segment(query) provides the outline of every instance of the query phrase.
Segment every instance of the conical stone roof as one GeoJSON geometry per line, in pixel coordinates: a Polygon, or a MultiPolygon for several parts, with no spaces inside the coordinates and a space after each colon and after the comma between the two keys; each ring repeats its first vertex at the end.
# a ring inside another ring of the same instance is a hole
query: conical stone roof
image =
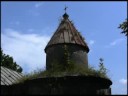
{"type": "Polygon", "coordinates": [[[48,43],[45,49],[45,52],[47,48],[53,45],[58,44],[64,44],[62,43],[71,44],[76,44],[84,47],[87,51],[88,53],[89,51],[89,49],[86,43],[80,33],[81,32],[78,32],[76,28],[75,28],[73,24],[68,18],[69,17],[67,13],[66,12],[63,16],[63,19],[59,25],[59,26],[54,34],[48,43]]]}

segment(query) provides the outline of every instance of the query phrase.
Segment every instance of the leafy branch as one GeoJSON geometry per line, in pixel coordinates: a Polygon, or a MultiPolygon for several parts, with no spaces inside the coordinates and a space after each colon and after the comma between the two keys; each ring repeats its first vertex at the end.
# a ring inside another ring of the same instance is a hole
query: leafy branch
{"type": "Polygon", "coordinates": [[[120,32],[126,35],[124,36],[128,36],[128,32],[127,23],[127,19],[121,24],[120,24],[118,28],[122,29],[122,32],[120,32]]]}

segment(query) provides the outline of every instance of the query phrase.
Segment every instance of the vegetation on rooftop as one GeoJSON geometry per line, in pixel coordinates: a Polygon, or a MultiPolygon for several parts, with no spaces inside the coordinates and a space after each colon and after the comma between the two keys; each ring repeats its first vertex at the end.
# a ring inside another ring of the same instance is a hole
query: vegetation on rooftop
{"type": "Polygon", "coordinates": [[[70,61],[68,65],[67,63],[66,67],[64,67],[65,65],[63,64],[59,64],[55,62],[52,64],[52,68],[48,70],[38,70],[25,75],[22,79],[19,80],[19,82],[23,82],[23,81],[31,79],[38,78],[43,77],[41,78],[48,77],[56,77],[71,76],[75,76],[73,75],[80,76],[92,76],[105,78],[109,79],[107,75],[107,70],[104,66],[103,64],[103,60],[104,59],[100,58],[99,69],[97,70],[93,67],[92,67],[89,65],[87,69],[84,65],[76,64],[74,63],[76,62],[70,61]]]}

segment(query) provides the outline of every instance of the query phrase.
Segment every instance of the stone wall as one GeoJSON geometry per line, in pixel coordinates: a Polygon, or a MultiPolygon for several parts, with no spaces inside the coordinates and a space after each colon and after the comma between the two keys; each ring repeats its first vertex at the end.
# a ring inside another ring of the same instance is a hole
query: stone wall
{"type": "Polygon", "coordinates": [[[29,80],[28,80],[23,83],[13,85],[9,86],[2,86],[1,94],[3,95],[4,94],[16,95],[20,94],[27,95],[31,94],[32,95],[52,95],[71,94],[79,94],[77,95],[83,94],[87,95],[85,94],[104,95],[111,95],[111,91],[110,86],[112,83],[110,80],[102,78],[90,76],[66,76],[62,77],[56,77],[40,78],[29,80]]]}
{"type": "MultiPolygon", "coordinates": [[[[63,62],[64,58],[65,49],[64,44],[57,44],[58,45],[54,45],[47,48],[46,53],[46,69],[50,69],[52,64],[59,63],[57,64],[62,64],[64,61],[63,62]]],[[[67,50],[68,50],[70,57],[69,55],[69,59],[73,61],[78,64],[82,64],[86,67],[88,67],[88,60],[87,53],[84,47],[78,45],[72,44],[65,44],[67,46],[67,50]]]]}

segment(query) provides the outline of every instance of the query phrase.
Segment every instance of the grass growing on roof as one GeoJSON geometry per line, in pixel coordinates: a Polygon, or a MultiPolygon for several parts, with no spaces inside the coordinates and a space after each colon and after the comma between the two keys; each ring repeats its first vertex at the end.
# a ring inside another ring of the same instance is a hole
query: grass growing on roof
{"type": "Polygon", "coordinates": [[[109,79],[106,73],[106,68],[105,71],[103,69],[102,71],[100,66],[99,70],[94,69],[94,67],[88,66],[88,68],[87,68],[83,65],[73,63],[75,62],[70,61],[69,63],[65,65],[63,64],[54,63],[52,64],[52,68],[49,70],[38,70],[25,75],[22,79],[19,80],[19,82],[24,82],[26,80],[37,78],[41,77],[45,78],[43,77],[56,77],[67,76],[71,76],[76,75],[79,76],[77,75],[82,76],[92,76],[105,78],[109,79]]]}

